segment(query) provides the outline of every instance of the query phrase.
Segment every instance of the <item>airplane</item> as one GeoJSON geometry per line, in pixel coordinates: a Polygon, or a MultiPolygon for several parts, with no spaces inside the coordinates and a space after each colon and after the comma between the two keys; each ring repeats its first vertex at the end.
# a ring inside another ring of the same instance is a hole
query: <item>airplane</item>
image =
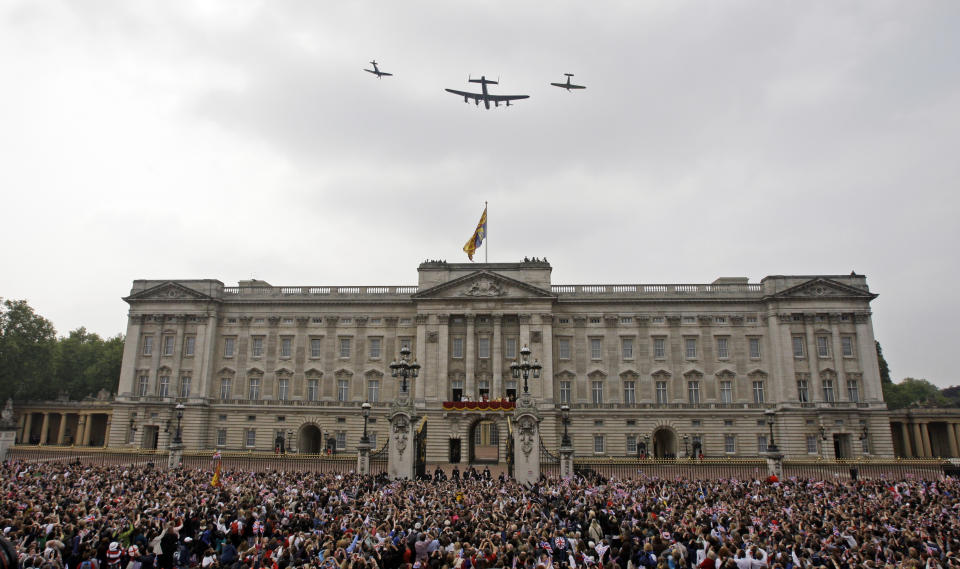
{"type": "Polygon", "coordinates": [[[373,66],[374,70],[366,69],[363,70],[373,74],[375,74],[378,78],[382,78],[382,76],[392,76],[393,74],[391,73],[380,71],[375,60],[370,62],[373,66]]]}
{"type": "Polygon", "coordinates": [[[450,89],[444,89],[448,92],[464,97],[464,102],[467,103],[470,99],[474,100],[478,107],[482,100],[486,109],[490,109],[490,102],[494,102],[494,106],[498,107],[500,102],[505,102],[506,106],[510,106],[510,101],[529,98],[529,95],[492,95],[488,93],[487,84],[498,84],[498,81],[488,80],[483,76],[479,79],[473,79],[468,77],[468,82],[475,83],[480,83],[482,87],[482,93],[473,93],[450,89]]]}
{"type": "Polygon", "coordinates": [[[570,92],[571,89],[585,89],[585,86],[576,85],[571,83],[571,78],[574,74],[567,73],[563,74],[567,77],[566,83],[549,83],[553,86],[563,88],[570,92]]]}

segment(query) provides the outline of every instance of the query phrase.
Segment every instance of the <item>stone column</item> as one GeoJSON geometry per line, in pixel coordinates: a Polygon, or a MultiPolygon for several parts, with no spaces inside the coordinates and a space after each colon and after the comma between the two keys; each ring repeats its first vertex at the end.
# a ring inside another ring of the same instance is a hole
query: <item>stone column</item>
{"type": "Polygon", "coordinates": [[[370,471],[370,451],[372,446],[368,440],[363,440],[361,436],[361,440],[358,444],[357,473],[363,476],[369,475],[370,471]]]}
{"type": "Polygon", "coordinates": [[[903,448],[905,458],[913,457],[914,454],[911,442],[909,428],[906,422],[900,423],[901,429],[901,434],[904,445],[903,448]]]}
{"type": "Polygon", "coordinates": [[[960,447],[960,424],[948,424],[948,428],[953,429],[954,431],[955,439],[958,440],[958,447],[960,447]]]}
{"type": "Polygon", "coordinates": [[[23,433],[21,439],[21,444],[31,444],[32,426],[32,412],[28,412],[23,415],[26,417],[25,422],[23,433]]]}
{"type": "Polygon", "coordinates": [[[571,440],[568,438],[565,440],[562,439],[560,449],[559,447],[560,459],[560,473],[561,477],[567,479],[572,477],[574,473],[574,460],[573,462],[574,450],[571,440]]]}
{"type": "MultiPolygon", "coordinates": [[[[426,359],[427,352],[426,347],[427,334],[426,327],[429,317],[425,314],[418,314],[416,318],[417,326],[417,335],[414,359],[423,365],[427,364],[426,359]]],[[[418,405],[424,405],[424,394],[423,385],[425,382],[425,375],[428,371],[421,369],[420,378],[412,380],[414,385],[407,387],[413,391],[416,395],[416,401],[418,405]]]]}
{"type": "Polygon", "coordinates": [[[438,350],[437,373],[437,398],[440,402],[450,400],[449,377],[449,371],[448,367],[449,361],[449,314],[438,314],[438,350]]]}
{"type": "Polygon", "coordinates": [[[781,315],[771,310],[766,313],[767,335],[760,341],[765,341],[765,345],[761,345],[763,360],[771,362],[772,376],[769,383],[774,392],[773,397],[775,402],[799,401],[796,379],[790,342],[789,323],[785,320],[781,328],[781,315]]]}
{"type": "Polygon", "coordinates": [[[112,413],[106,415],[106,419],[104,436],[103,447],[109,447],[109,441],[112,423],[112,413]]]}
{"type": "Polygon", "coordinates": [[[540,417],[530,394],[521,392],[514,414],[515,425],[514,432],[514,477],[521,484],[532,484],[538,482],[540,477],[540,436],[539,429],[540,417]]]}
{"type": "Polygon", "coordinates": [[[18,430],[20,434],[20,444],[24,444],[24,433],[27,422],[27,418],[25,414],[21,414],[18,419],[18,430]]]}
{"type": "Polygon", "coordinates": [[[958,443],[956,435],[955,427],[953,423],[947,422],[946,427],[947,434],[950,451],[950,456],[954,458],[960,457],[960,449],[958,449],[958,443]]]}
{"type": "Polygon", "coordinates": [[[918,458],[922,458],[927,456],[924,452],[923,439],[921,433],[921,429],[919,423],[915,422],[912,425],[913,436],[913,440],[915,447],[915,453],[918,458]]]}
{"type": "Polygon", "coordinates": [[[123,350],[120,378],[118,389],[118,396],[128,396],[137,395],[136,359],[142,350],[142,325],[144,316],[129,314],[127,332],[123,350]]]}
{"type": "Polygon", "coordinates": [[[169,444],[168,465],[168,470],[176,470],[182,467],[183,443],[175,440],[169,444]]]}
{"type": "Polygon", "coordinates": [[[465,392],[473,402],[478,400],[475,388],[476,341],[475,334],[475,314],[465,314],[467,326],[465,340],[465,373],[466,377],[465,392]]]}
{"type": "Polygon", "coordinates": [[[782,479],[783,473],[783,461],[784,455],[778,451],[779,452],[770,452],[766,453],[766,457],[768,476],[775,476],[779,479],[782,479]]]}
{"type": "Polygon", "coordinates": [[[56,444],[59,445],[63,445],[65,441],[65,432],[67,424],[67,413],[61,413],[56,444]]]}
{"type": "MultiPolygon", "coordinates": [[[[811,376],[811,385],[808,386],[810,390],[811,397],[811,401],[820,402],[825,402],[825,395],[823,387],[823,379],[820,373],[820,368],[817,355],[816,336],[814,328],[815,314],[808,314],[804,313],[804,321],[806,358],[811,376]]],[[[834,399],[837,400],[837,391],[838,387],[835,383],[834,388],[834,399]]],[[[837,378],[834,382],[839,382],[839,373],[837,373],[837,378]]]]}
{"type": "Polygon", "coordinates": [[[390,424],[390,442],[388,448],[388,476],[393,480],[402,479],[414,480],[415,475],[415,449],[416,422],[417,418],[412,407],[408,405],[404,405],[399,401],[394,404],[389,420],[390,424]]]}
{"type": "Polygon", "coordinates": [[[90,441],[92,428],[92,415],[89,413],[85,413],[83,416],[84,419],[83,436],[81,440],[81,445],[86,447],[90,445],[90,441]]]}
{"type": "Polygon", "coordinates": [[[502,313],[495,313],[491,315],[493,328],[492,351],[492,361],[493,383],[491,393],[491,399],[497,399],[505,397],[502,374],[503,366],[503,359],[502,346],[503,342],[502,335],[502,313]]]}
{"type": "Polygon", "coordinates": [[[39,445],[46,445],[48,436],[49,424],[49,412],[43,412],[42,422],[40,436],[39,445]]]}
{"type": "Polygon", "coordinates": [[[920,423],[920,430],[925,457],[934,457],[933,453],[930,439],[928,426],[928,422],[920,423]]]}
{"type": "Polygon", "coordinates": [[[541,330],[541,343],[542,353],[540,357],[541,363],[543,367],[541,375],[542,393],[542,402],[548,407],[552,407],[554,403],[554,380],[552,346],[552,329],[553,315],[548,313],[540,314],[541,330]]]}
{"type": "Polygon", "coordinates": [[[882,397],[882,389],[872,323],[869,312],[854,314],[856,335],[857,359],[863,372],[863,379],[862,386],[864,393],[864,401],[879,401],[882,397]]]}
{"type": "MultiPolygon", "coordinates": [[[[200,368],[195,375],[197,383],[193,392],[197,397],[214,398],[214,387],[212,387],[214,372],[215,355],[218,348],[216,338],[217,316],[209,314],[202,328],[202,339],[200,330],[198,330],[198,340],[195,347],[195,353],[199,356],[200,368]]],[[[235,344],[235,356],[239,346],[235,344]]]]}

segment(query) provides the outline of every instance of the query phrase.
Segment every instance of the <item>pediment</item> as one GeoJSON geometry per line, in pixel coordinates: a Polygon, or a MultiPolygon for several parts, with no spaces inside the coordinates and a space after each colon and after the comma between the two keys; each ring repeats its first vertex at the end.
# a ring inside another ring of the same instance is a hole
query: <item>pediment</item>
{"type": "Polygon", "coordinates": [[[148,300],[155,301],[176,301],[193,300],[216,301],[214,298],[172,281],[168,281],[143,291],[138,292],[123,299],[128,302],[148,300]]]}
{"type": "Polygon", "coordinates": [[[859,299],[872,300],[878,296],[859,288],[841,283],[828,278],[818,277],[776,293],[771,297],[780,299],[787,298],[830,298],[859,299]]]}
{"type": "Polygon", "coordinates": [[[607,373],[600,369],[595,369],[587,374],[587,377],[592,380],[601,380],[607,378],[607,373]]]}
{"type": "Polygon", "coordinates": [[[526,298],[556,298],[551,292],[518,280],[490,271],[482,270],[452,280],[419,292],[411,297],[416,300],[457,298],[458,299],[488,299],[507,298],[511,299],[526,298]]]}
{"type": "Polygon", "coordinates": [[[572,380],[576,378],[576,375],[574,371],[568,369],[564,369],[555,373],[555,379],[567,379],[572,380]]]}
{"type": "Polygon", "coordinates": [[[634,380],[639,379],[640,375],[637,371],[631,368],[629,368],[620,372],[619,376],[624,380],[634,380]]]}
{"type": "Polygon", "coordinates": [[[224,367],[220,369],[217,373],[217,375],[234,375],[236,374],[236,370],[228,366],[224,366],[224,367]]]}

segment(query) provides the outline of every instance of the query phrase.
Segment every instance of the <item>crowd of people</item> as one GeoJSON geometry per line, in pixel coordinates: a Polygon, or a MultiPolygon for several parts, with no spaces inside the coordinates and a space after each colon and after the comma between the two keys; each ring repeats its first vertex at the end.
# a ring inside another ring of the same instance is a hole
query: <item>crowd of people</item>
{"type": "Polygon", "coordinates": [[[858,481],[772,480],[606,479],[595,474],[548,480],[528,487],[482,474],[433,476],[434,480],[400,481],[340,474],[223,471],[219,485],[213,486],[210,471],[7,462],[0,467],[0,528],[16,551],[20,568],[48,569],[494,569],[780,568],[919,568],[960,567],[960,484],[955,480],[858,481]]]}

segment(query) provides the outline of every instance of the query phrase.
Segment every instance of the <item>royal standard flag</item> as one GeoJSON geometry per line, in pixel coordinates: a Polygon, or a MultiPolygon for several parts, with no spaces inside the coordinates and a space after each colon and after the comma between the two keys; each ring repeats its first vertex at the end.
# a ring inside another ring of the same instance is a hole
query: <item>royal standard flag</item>
{"type": "Polygon", "coordinates": [[[487,210],[486,206],[474,233],[464,246],[463,250],[467,253],[468,257],[471,261],[476,249],[479,248],[485,238],[487,229],[487,210]]]}

